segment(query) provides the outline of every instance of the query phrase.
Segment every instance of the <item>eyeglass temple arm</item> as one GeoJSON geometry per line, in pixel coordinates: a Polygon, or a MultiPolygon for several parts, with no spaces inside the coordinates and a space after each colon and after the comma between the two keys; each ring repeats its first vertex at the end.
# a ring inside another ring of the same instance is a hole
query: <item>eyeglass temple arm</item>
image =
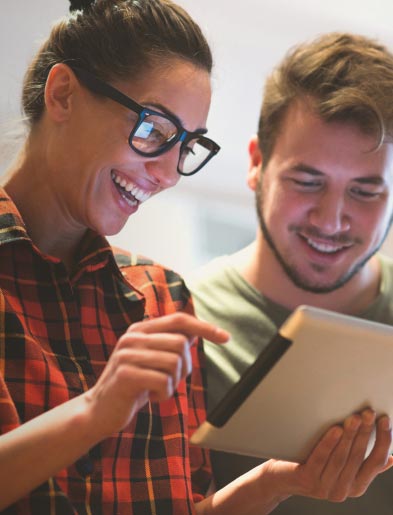
{"type": "Polygon", "coordinates": [[[144,107],[135,102],[131,99],[119,91],[108,84],[98,79],[93,75],[81,68],[74,66],[70,66],[78,78],[90,89],[94,92],[110,98],[115,101],[126,107],[139,114],[143,111],[144,107]]]}

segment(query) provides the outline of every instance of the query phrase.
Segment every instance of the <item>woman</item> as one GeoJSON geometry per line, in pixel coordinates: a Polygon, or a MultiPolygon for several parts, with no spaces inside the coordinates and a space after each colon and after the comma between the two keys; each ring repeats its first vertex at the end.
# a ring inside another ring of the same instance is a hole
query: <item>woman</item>
{"type": "Polygon", "coordinates": [[[375,450],[362,466],[365,447],[376,417],[370,410],[348,418],[342,427],[334,427],[325,435],[304,466],[272,461],[242,477],[222,491],[203,499],[210,477],[206,452],[188,448],[188,434],[205,416],[197,337],[203,337],[222,344],[229,337],[224,331],[193,317],[188,293],[179,276],[151,262],[111,248],[103,236],[117,233],[144,200],[177,183],[180,176],[196,174],[220,148],[204,135],[211,94],[209,77],[212,65],[210,50],[199,28],[181,8],[167,0],[97,0],[56,24],[26,74],[23,91],[23,106],[30,126],[27,140],[0,193],[0,370],[0,507],[5,513],[60,514],[84,513],[101,514],[267,513],[291,493],[340,499],[362,493],[375,475],[392,464],[387,456],[391,438],[386,417],[379,420],[375,450]]]}

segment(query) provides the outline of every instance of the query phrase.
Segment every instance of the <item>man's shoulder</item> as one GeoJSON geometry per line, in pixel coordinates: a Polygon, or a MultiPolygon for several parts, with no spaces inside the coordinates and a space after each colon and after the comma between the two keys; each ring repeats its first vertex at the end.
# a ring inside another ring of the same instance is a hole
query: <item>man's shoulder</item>
{"type": "Polygon", "coordinates": [[[393,258],[387,255],[387,254],[380,253],[378,256],[383,268],[383,270],[386,270],[393,271],[393,258]]]}
{"type": "Polygon", "coordinates": [[[224,255],[214,259],[194,272],[190,276],[186,276],[186,284],[191,293],[197,313],[204,318],[208,320],[213,316],[219,320],[223,315],[228,316],[235,308],[239,303],[243,302],[243,298],[239,293],[239,282],[242,280],[239,273],[234,266],[233,255],[224,255]]]}
{"type": "Polygon", "coordinates": [[[231,267],[231,256],[224,255],[215,258],[206,264],[198,268],[192,272],[186,277],[187,283],[191,289],[196,289],[204,288],[205,285],[220,284],[231,267]]]}
{"type": "Polygon", "coordinates": [[[377,254],[381,265],[381,293],[386,295],[390,298],[393,292],[393,258],[385,254],[377,254]]]}

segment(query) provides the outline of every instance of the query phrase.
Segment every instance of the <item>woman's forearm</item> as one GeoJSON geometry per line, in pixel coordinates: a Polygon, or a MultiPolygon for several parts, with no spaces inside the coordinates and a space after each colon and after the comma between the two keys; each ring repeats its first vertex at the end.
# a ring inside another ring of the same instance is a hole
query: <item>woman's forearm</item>
{"type": "Polygon", "coordinates": [[[85,453],[99,440],[97,428],[94,428],[89,420],[89,416],[84,395],[71,400],[33,419],[14,430],[0,436],[0,510],[22,498],[53,475],[74,462],[85,453]]]}

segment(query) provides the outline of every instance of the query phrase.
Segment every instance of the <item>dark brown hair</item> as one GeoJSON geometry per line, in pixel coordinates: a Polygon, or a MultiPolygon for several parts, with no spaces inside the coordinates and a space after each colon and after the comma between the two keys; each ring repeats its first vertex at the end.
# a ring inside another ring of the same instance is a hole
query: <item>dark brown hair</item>
{"type": "Polygon", "coordinates": [[[263,166],[266,166],[270,158],[285,115],[290,105],[297,100],[306,101],[308,106],[325,121],[338,121],[354,123],[365,133],[376,137],[376,148],[393,135],[393,56],[384,46],[373,40],[363,36],[344,33],[332,33],[321,36],[312,42],[298,46],[290,51],[284,59],[268,78],[265,85],[263,104],[261,110],[258,130],[259,144],[263,154],[263,166]]]}
{"type": "Polygon", "coordinates": [[[186,60],[210,73],[212,68],[212,56],[208,44],[199,27],[181,7],[169,0],[96,0],[89,3],[81,10],[77,10],[55,24],[48,38],[43,44],[25,74],[22,96],[22,107],[31,126],[40,119],[44,109],[44,92],[47,75],[53,65],[60,62],[70,63],[84,68],[104,80],[128,78],[159,62],[163,63],[174,56],[186,60]]]}

